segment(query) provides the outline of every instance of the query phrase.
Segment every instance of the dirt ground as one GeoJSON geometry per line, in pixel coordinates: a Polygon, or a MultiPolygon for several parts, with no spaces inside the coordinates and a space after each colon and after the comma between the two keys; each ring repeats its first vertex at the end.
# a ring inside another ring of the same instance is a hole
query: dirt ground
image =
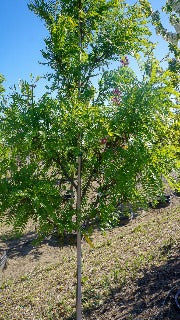
{"type": "Polygon", "coordinates": [[[174,253],[165,264],[147,271],[145,270],[137,280],[131,282],[123,288],[119,288],[113,291],[111,297],[110,295],[101,308],[88,312],[85,319],[90,320],[98,319],[99,320],[180,320],[180,311],[176,306],[174,298],[176,293],[180,288],[180,259],[177,252],[174,253]]]}
{"type": "MultiPolygon", "coordinates": [[[[111,287],[110,293],[99,307],[91,307],[84,311],[84,320],[176,320],[180,320],[180,312],[176,307],[174,301],[174,297],[178,289],[180,289],[180,270],[179,247],[168,248],[169,244],[162,248],[165,254],[171,252],[165,262],[155,266],[144,268],[140,271],[136,279],[130,277],[127,281],[126,285],[121,286],[111,287]]],[[[23,236],[19,238],[12,238],[12,230],[8,227],[2,227],[0,231],[0,252],[7,251],[8,262],[5,270],[0,275],[0,283],[10,279],[19,279],[26,274],[31,274],[38,266],[47,267],[53,265],[61,265],[63,260],[69,261],[73,255],[74,262],[76,258],[76,248],[74,243],[74,239],[68,239],[64,246],[60,246],[59,239],[53,235],[44,240],[39,246],[34,246],[33,241],[36,237],[35,227],[29,224],[23,236]]],[[[152,209],[148,212],[141,212],[139,216],[128,224],[114,231],[109,231],[108,237],[115,235],[119,237],[119,232],[132,234],[138,227],[140,222],[147,225],[150,217],[158,220],[162,212],[168,211],[172,208],[180,208],[180,198],[174,196],[169,207],[164,209],[154,210],[152,209]]],[[[106,241],[106,248],[102,249],[104,241],[103,235],[97,230],[92,237],[94,243],[98,242],[97,253],[93,253],[90,249],[86,249],[87,244],[83,243],[87,256],[99,254],[104,250],[103,256],[106,250],[111,250],[111,245],[110,240],[106,241]]],[[[35,320],[53,319],[65,320],[67,317],[50,318],[46,317],[34,317],[35,320]]],[[[31,318],[7,318],[0,315],[0,320],[14,320],[21,319],[26,320],[31,318]]],[[[172,235],[179,228],[172,223],[174,229],[172,235]]],[[[178,221],[179,209],[177,209],[177,225],[178,221]]],[[[103,259],[108,261],[108,257],[104,256],[103,259]]],[[[67,319],[75,319],[72,316],[67,319]]],[[[114,247],[118,246],[115,242],[114,247]]],[[[72,273],[74,267],[72,265],[72,273]]],[[[108,268],[112,267],[109,264],[108,268]]]]}

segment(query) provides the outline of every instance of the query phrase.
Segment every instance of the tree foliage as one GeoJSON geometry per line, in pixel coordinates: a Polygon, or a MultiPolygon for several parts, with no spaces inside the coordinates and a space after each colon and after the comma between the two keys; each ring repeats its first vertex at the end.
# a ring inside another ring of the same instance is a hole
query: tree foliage
{"type": "Polygon", "coordinates": [[[94,91],[92,87],[91,79],[97,74],[99,69],[106,66],[114,60],[119,60],[119,56],[142,50],[148,45],[147,37],[150,33],[147,27],[147,21],[145,16],[141,12],[141,8],[138,4],[131,6],[127,5],[124,1],[89,0],[83,1],[76,0],[68,1],[39,1],[37,0],[30,3],[29,8],[35,12],[43,21],[49,32],[49,36],[45,39],[46,49],[42,51],[43,56],[54,71],[54,75],[56,80],[56,88],[64,93],[70,100],[76,93],[79,81],[81,81],[81,94],[80,101],[89,100],[93,97],[94,91]],[[81,49],[79,46],[80,39],[82,44],[81,49]]]}
{"type": "Polygon", "coordinates": [[[168,60],[169,68],[172,72],[172,80],[174,84],[174,85],[178,87],[179,83],[180,60],[180,51],[178,45],[178,44],[180,37],[180,8],[179,1],[175,0],[167,0],[165,6],[162,7],[162,9],[167,15],[168,20],[169,18],[169,23],[173,26],[174,30],[173,32],[167,30],[163,25],[163,21],[162,23],[160,13],[158,10],[154,11],[150,4],[151,3],[147,0],[146,1],[142,0],[144,1],[139,1],[142,3],[143,9],[147,16],[151,17],[152,21],[152,23],[155,27],[155,30],[157,34],[163,36],[164,40],[168,42],[169,48],[169,53],[166,58],[167,62],[168,60]]]}
{"type": "Polygon", "coordinates": [[[3,74],[2,76],[0,73],[0,94],[1,96],[4,91],[4,88],[2,84],[4,80],[3,74]]]}
{"type": "Polygon", "coordinates": [[[127,56],[142,51],[146,52],[150,45],[147,38],[150,33],[147,27],[147,13],[144,13],[140,4],[129,6],[124,1],[66,0],[56,1],[34,0],[28,5],[44,22],[49,32],[49,36],[45,41],[47,50],[42,52],[44,57],[53,70],[49,77],[54,81],[48,85],[56,96],[46,93],[38,100],[32,99],[30,84],[22,81],[20,91],[15,90],[8,99],[1,104],[1,120],[0,124],[1,152],[0,211],[7,221],[13,223],[17,229],[22,229],[30,218],[38,223],[41,234],[51,231],[55,225],[59,232],[77,230],[76,220],[77,182],[77,156],[82,154],[82,207],[81,224],[84,228],[98,220],[102,226],[116,224],[118,220],[118,203],[130,202],[135,206],[142,205],[162,191],[162,174],[166,178],[176,164],[172,127],[176,105],[172,97],[178,96],[171,82],[171,71],[162,71],[157,61],[153,61],[150,75],[145,75],[141,82],[129,66],[129,61],[127,56]],[[119,64],[115,70],[111,71],[107,68],[113,60],[119,64]],[[99,85],[93,84],[92,78],[99,73],[99,85]]]}

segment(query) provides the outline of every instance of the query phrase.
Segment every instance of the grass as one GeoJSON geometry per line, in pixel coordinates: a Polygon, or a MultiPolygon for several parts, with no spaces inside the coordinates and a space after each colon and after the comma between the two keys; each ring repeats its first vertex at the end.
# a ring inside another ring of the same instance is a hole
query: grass
{"type": "MultiPolygon", "coordinates": [[[[177,221],[180,211],[177,204],[175,207],[158,210],[152,210],[141,215],[127,225],[122,227],[112,229],[105,232],[95,231],[92,236],[92,240],[95,247],[93,250],[86,242],[83,241],[83,267],[82,265],[83,273],[82,279],[83,291],[83,309],[86,315],[84,319],[88,319],[87,315],[89,310],[102,306],[107,298],[118,288],[127,288],[130,282],[143,275],[144,270],[148,270],[153,266],[157,267],[165,263],[173,251],[177,249],[179,238],[179,227],[177,221]]],[[[61,249],[56,248],[59,258],[58,262],[53,262],[47,265],[40,261],[35,267],[30,264],[28,272],[24,274],[17,274],[15,279],[8,276],[8,268],[12,268],[10,262],[5,275],[5,279],[1,281],[0,290],[0,320],[18,320],[23,319],[30,320],[48,320],[73,319],[73,315],[75,311],[76,261],[76,249],[73,247],[65,247],[61,249]]],[[[45,245],[43,251],[47,250],[45,245]]],[[[131,314],[128,319],[132,319],[131,314]]]]}

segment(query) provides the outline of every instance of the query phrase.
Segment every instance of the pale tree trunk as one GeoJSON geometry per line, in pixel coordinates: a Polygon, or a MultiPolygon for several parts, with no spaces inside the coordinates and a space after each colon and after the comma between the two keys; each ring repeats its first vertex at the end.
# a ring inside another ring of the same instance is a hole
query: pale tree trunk
{"type": "Polygon", "coordinates": [[[81,247],[81,157],[83,156],[79,155],[78,158],[78,181],[77,200],[77,289],[76,306],[77,320],[81,320],[82,318],[82,304],[81,299],[82,301],[81,284],[81,254],[82,256],[81,247]]]}
{"type": "MultiPolygon", "coordinates": [[[[77,320],[81,320],[82,318],[82,300],[81,279],[81,267],[82,261],[81,236],[81,169],[82,157],[81,150],[78,157],[78,178],[77,199],[77,279],[76,308],[76,312],[77,320]]],[[[79,62],[81,65],[82,45],[82,23],[80,17],[79,19],[79,45],[80,51],[79,62]]],[[[78,84],[78,93],[79,99],[80,101],[81,91],[81,71],[80,74],[78,84]]],[[[79,12],[80,12],[82,8],[82,4],[81,0],[79,0],[79,5],[78,3],[79,8],[79,12]]],[[[82,140],[81,134],[78,139],[79,145],[81,148],[81,138],[82,140]]]]}

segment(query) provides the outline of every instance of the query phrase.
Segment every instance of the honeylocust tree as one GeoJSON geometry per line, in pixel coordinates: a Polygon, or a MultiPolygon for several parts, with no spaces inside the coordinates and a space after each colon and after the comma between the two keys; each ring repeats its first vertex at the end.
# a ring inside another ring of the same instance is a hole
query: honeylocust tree
{"type": "Polygon", "coordinates": [[[49,90],[38,100],[33,97],[33,86],[25,82],[21,82],[19,91],[14,89],[8,100],[1,102],[1,128],[0,132],[2,145],[1,155],[0,208],[1,215],[18,230],[22,230],[30,218],[38,225],[40,235],[44,235],[56,228],[59,233],[77,231],[78,272],[77,319],[81,319],[81,234],[83,233],[88,241],[87,228],[97,223],[103,226],[117,224],[119,217],[118,208],[120,203],[130,203],[135,206],[142,204],[162,190],[161,174],[168,175],[174,164],[174,154],[171,145],[171,131],[169,125],[173,116],[171,108],[176,106],[170,96],[177,94],[171,85],[170,70],[164,73],[155,61],[151,73],[141,82],[129,67],[130,56],[148,50],[150,44],[147,39],[150,33],[146,25],[148,21],[141,5],[137,4],[130,6],[123,1],[89,0],[67,0],[55,1],[35,0],[30,2],[29,8],[42,19],[50,35],[45,39],[46,49],[41,52],[52,70],[47,76],[49,90]],[[110,66],[115,68],[114,72],[107,70],[110,66]]]}

